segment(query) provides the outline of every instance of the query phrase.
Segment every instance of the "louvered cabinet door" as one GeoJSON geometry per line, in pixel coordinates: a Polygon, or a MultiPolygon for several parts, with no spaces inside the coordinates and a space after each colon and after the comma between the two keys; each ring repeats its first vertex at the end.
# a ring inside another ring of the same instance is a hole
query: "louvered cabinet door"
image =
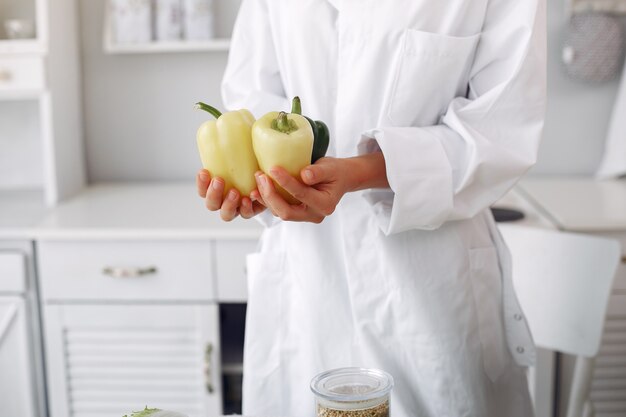
{"type": "Polygon", "coordinates": [[[147,406],[179,411],[193,417],[218,416],[221,412],[221,385],[219,375],[218,310],[216,305],[46,305],[45,318],[49,393],[51,417],[120,417],[132,410],[142,409],[147,406]]]}
{"type": "Polygon", "coordinates": [[[592,382],[590,396],[596,417],[626,417],[626,291],[616,290],[611,298],[605,326],[601,348],[597,357],[592,382]]]}
{"type": "Polygon", "coordinates": [[[28,331],[25,302],[22,298],[5,296],[0,295],[0,416],[36,417],[36,411],[33,388],[34,387],[30,340],[28,331]]]}

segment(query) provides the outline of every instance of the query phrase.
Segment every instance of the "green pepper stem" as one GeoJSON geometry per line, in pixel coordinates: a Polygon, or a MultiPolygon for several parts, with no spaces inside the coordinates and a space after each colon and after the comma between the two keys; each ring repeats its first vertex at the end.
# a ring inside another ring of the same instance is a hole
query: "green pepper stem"
{"type": "Polygon", "coordinates": [[[294,131],[298,130],[298,127],[295,121],[289,119],[286,112],[280,112],[277,118],[273,120],[271,124],[271,128],[282,133],[290,134],[294,131]]]}
{"type": "Polygon", "coordinates": [[[220,111],[213,107],[207,104],[202,102],[198,102],[195,106],[196,109],[203,110],[209,113],[215,117],[216,119],[220,117],[222,114],[220,111]]]}
{"type": "Polygon", "coordinates": [[[299,97],[297,96],[293,98],[292,103],[292,108],[291,113],[300,115],[302,114],[301,101],[299,97]]]}

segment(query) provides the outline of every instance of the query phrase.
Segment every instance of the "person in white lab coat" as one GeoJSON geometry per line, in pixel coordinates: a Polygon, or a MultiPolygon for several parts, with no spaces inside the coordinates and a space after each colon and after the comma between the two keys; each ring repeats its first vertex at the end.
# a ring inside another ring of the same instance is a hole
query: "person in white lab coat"
{"type": "Polygon", "coordinates": [[[391,405],[394,417],[523,417],[532,415],[524,368],[534,361],[533,343],[512,287],[510,258],[487,208],[505,194],[535,162],[543,124],[546,88],[545,0],[296,0],[243,0],[235,27],[222,89],[224,102],[229,109],[248,108],[258,117],[268,111],[289,109],[291,96],[301,96],[305,115],[328,122],[331,132],[330,156],[303,170],[301,183],[290,179],[279,167],[273,174],[279,183],[305,204],[290,207],[277,193],[265,174],[257,177],[259,188],[251,200],[236,194],[222,201],[223,181],[201,170],[197,179],[199,192],[210,210],[219,210],[224,220],[256,216],[266,225],[259,252],[248,257],[249,296],[244,361],[243,413],[252,416],[314,416],[309,382],[317,373],[337,367],[356,366],[384,369],[396,379],[391,405]]]}

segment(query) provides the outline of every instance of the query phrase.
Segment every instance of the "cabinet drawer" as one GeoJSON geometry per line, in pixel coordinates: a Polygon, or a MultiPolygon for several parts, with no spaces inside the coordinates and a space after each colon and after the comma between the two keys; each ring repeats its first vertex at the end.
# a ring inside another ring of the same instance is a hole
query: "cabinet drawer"
{"type": "Polygon", "coordinates": [[[43,297],[46,300],[97,300],[115,301],[138,300],[213,300],[215,291],[212,270],[211,247],[209,242],[187,241],[147,242],[141,241],[119,241],[77,242],[43,241],[38,246],[38,264],[43,297]]]}
{"type": "Polygon", "coordinates": [[[218,301],[222,302],[244,302],[247,300],[246,255],[257,251],[257,241],[253,240],[247,241],[228,241],[216,242],[217,284],[218,301]]]}
{"type": "Polygon", "coordinates": [[[18,58],[0,58],[0,92],[4,91],[43,90],[45,86],[44,66],[42,58],[36,57],[20,57],[18,58]]]}
{"type": "Polygon", "coordinates": [[[26,282],[25,257],[23,253],[15,251],[0,251],[0,292],[16,292],[20,293],[26,291],[26,282]]]}

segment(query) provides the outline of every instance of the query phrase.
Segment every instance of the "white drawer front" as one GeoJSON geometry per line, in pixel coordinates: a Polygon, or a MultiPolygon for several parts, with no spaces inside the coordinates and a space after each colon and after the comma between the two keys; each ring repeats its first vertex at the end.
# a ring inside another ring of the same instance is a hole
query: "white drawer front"
{"type": "Polygon", "coordinates": [[[256,251],[257,245],[257,241],[224,241],[220,242],[216,242],[216,252],[218,295],[219,302],[247,302],[246,258],[247,255],[256,251]]]}
{"type": "Polygon", "coordinates": [[[36,57],[22,57],[18,58],[0,58],[0,92],[3,91],[43,90],[45,86],[44,66],[42,58],[36,57]]]}
{"type": "Polygon", "coordinates": [[[209,242],[183,241],[152,242],[134,241],[62,242],[44,242],[39,243],[38,263],[44,300],[97,300],[116,301],[139,300],[193,300],[210,301],[214,299],[214,283],[212,273],[211,247],[209,242]]]}
{"type": "Polygon", "coordinates": [[[24,254],[16,251],[0,251],[0,292],[24,292],[26,289],[26,281],[25,258],[24,254]]]}

